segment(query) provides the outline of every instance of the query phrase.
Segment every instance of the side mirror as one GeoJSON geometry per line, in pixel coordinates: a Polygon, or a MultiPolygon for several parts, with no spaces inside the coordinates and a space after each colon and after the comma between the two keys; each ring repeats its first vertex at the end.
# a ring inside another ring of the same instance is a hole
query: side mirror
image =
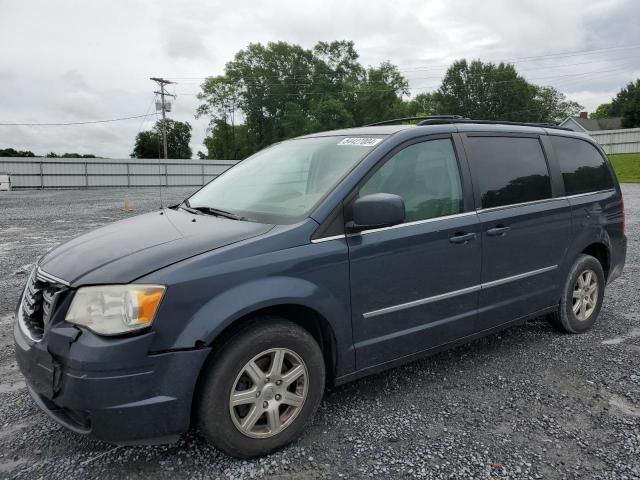
{"type": "Polygon", "coordinates": [[[402,197],[394,194],[384,193],[377,193],[363,196],[354,201],[352,207],[353,221],[348,222],[346,226],[349,231],[359,231],[369,229],[386,227],[402,223],[405,219],[405,206],[402,197]]]}

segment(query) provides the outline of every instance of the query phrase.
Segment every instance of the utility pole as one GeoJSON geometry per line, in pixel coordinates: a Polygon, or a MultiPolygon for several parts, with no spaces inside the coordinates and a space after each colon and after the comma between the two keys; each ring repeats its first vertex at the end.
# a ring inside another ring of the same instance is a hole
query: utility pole
{"type": "Polygon", "coordinates": [[[167,96],[175,98],[175,95],[169,94],[165,92],[165,85],[171,84],[175,83],[168,80],[158,77],[150,77],[150,79],[156,82],[160,88],[160,92],[156,91],[153,93],[159,94],[161,98],[161,102],[162,118],[163,119],[162,126],[163,145],[164,151],[164,159],[168,158],[167,136],[166,131],[166,112],[165,97],[167,96]]]}

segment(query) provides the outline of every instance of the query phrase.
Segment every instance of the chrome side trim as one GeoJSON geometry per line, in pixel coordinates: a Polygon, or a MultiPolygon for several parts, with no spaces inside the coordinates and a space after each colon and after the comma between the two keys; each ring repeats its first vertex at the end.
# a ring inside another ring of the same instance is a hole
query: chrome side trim
{"type": "Polygon", "coordinates": [[[476,285],[462,289],[448,292],[434,296],[401,304],[380,309],[362,314],[364,318],[369,318],[397,311],[427,304],[450,298],[457,296],[475,292],[481,290],[481,285],[476,285]]]}
{"type": "Polygon", "coordinates": [[[374,229],[367,230],[347,235],[352,236],[364,235],[372,233],[400,228],[441,221],[447,220],[455,218],[476,215],[475,210],[470,212],[466,212],[445,216],[436,217],[427,219],[404,223],[399,224],[387,227],[383,227],[374,229]]]}
{"type": "Polygon", "coordinates": [[[47,273],[38,267],[36,272],[36,276],[48,282],[60,284],[68,287],[70,284],[66,281],[59,278],[53,275],[47,273]]]}
{"type": "Polygon", "coordinates": [[[480,213],[500,210],[518,207],[532,205],[547,203],[558,200],[564,200],[567,198],[563,196],[564,197],[558,197],[548,198],[531,201],[512,204],[504,205],[493,207],[476,209],[476,212],[480,213]]]}
{"type": "Polygon", "coordinates": [[[320,243],[333,240],[346,238],[346,234],[339,234],[341,235],[336,235],[328,237],[324,237],[316,239],[311,240],[311,243],[320,243]]]}
{"type": "Polygon", "coordinates": [[[510,282],[515,281],[537,275],[557,269],[559,265],[554,265],[552,266],[546,267],[516,275],[480,284],[482,285],[482,289],[486,289],[505,284],[510,282]]]}
{"type": "Polygon", "coordinates": [[[589,192],[578,194],[571,195],[564,197],[568,199],[575,198],[592,195],[606,193],[615,192],[615,188],[612,188],[608,189],[591,192],[589,192]]]}
{"type": "Polygon", "coordinates": [[[362,318],[369,318],[406,309],[431,303],[490,288],[533,276],[557,269],[559,265],[554,265],[516,275],[476,285],[462,289],[456,290],[433,296],[380,309],[364,313],[362,318]]]}

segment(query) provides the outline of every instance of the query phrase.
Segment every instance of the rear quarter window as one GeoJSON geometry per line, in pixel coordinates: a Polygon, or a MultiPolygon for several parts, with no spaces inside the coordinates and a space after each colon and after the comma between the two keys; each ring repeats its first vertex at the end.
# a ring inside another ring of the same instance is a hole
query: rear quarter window
{"type": "Polygon", "coordinates": [[[609,189],[614,186],[613,180],[605,160],[599,151],[589,142],[575,138],[551,136],[551,142],[560,167],[564,183],[566,196],[609,189]]]}
{"type": "Polygon", "coordinates": [[[551,198],[551,185],[547,163],[538,138],[514,137],[471,136],[466,139],[465,144],[471,167],[473,180],[480,193],[482,208],[490,208],[551,198]]]}

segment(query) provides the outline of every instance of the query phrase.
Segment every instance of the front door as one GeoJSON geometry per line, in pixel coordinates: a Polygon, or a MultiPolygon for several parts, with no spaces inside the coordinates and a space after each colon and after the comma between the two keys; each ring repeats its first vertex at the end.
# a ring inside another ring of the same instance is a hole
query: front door
{"type": "Polygon", "coordinates": [[[482,236],[482,286],[479,303],[478,330],[487,330],[534,313],[557,303],[560,284],[563,280],[559,267],[566,252],[571,232],[571,215],[569,203],[563,196],[553,195],[549,167],[538,136],[499,136],[466,134],[464,141],[477,197],[478,214],[482,236]]]}
{"type": "Polygon", "coordinates": [[[479,291],[481,256],[477,214],[465,207],[459,164],[452,139],[448,137],[414,143],[395,153],[372,174],[359,189],[358,196],[382,192],[400,195],[405,202],[406,222],[392,227],[371,230],[348,236],[353,330],[358,369],[374,366],[432,348],[473,333],[479,291]]]}

